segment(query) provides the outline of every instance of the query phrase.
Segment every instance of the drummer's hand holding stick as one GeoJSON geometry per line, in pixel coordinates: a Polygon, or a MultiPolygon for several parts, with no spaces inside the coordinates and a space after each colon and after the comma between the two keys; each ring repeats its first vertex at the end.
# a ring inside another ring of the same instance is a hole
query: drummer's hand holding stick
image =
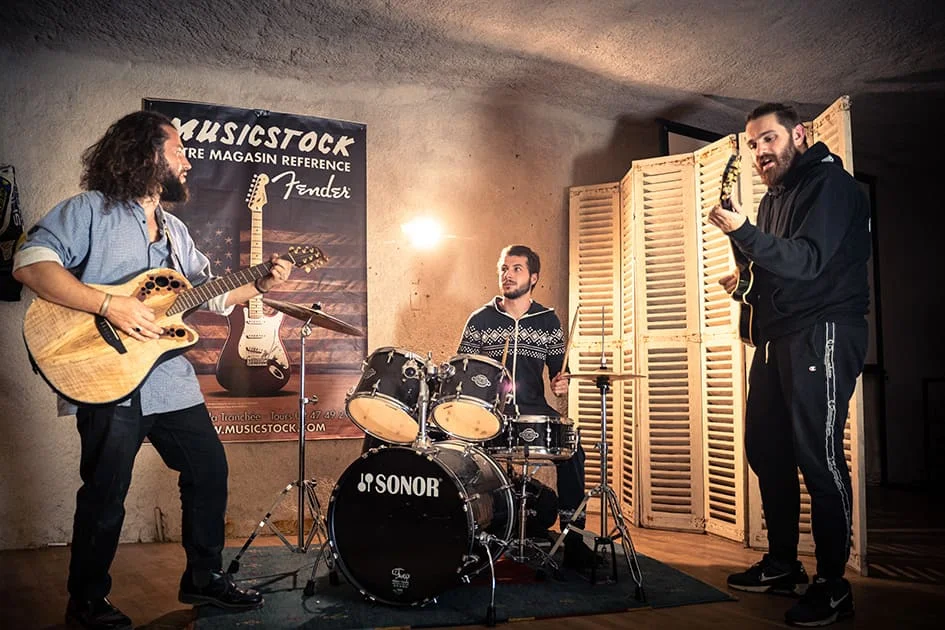
{"type": "Polygon", "coordinates": [[[578,303],[572,320],[565,351],[562,364],[562,370],[550,380],[551,389],[555,396],[559,397],[567,394],[569,385],[568,374],[568,361],[571,348],[575,333],[580,305],[578,303]]]}

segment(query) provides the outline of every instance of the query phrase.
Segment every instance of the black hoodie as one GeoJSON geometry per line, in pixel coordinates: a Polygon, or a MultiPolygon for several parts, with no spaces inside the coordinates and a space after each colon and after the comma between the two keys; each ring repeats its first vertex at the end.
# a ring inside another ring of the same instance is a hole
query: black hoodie
{"type": "Polygon", "coordinates": [[[729,235],[737,247],[735,253],[739,262],[753,261],[754,284],[748,298],[753,308],[760,344],[826,320],[864,325],[869,302],[867,264],[871,251],[869,203],[853,177],[842,168],[841,160],[819,141],[798,157],[779,185],[768,189],[759,206],[757,227],[747,221],[729,235]]]}

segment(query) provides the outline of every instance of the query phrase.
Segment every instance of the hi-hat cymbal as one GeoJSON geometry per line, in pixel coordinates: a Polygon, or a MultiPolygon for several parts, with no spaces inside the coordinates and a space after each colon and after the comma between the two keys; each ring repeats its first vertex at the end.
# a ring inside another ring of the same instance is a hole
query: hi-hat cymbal
{"type": "Polygon", "coordinates": [[[317,309],[293,303],[263,298],[263,303],[275,309],[301,321],[308,322],[312,325],[353,336],[365,336],[362,331],[348,324],[317,309]]]}
{"type": "Polygon", "coordinates": [[[611,380],[627,380],[637,378],[646,378],[646,375],[629,373],[619,374],[602,371],[592,372],[579,373],[581,372],[569,373],[567,372],[563,375],[568,378],[583,380],[595,380],[600,377],[606,377],[611,380]]]}

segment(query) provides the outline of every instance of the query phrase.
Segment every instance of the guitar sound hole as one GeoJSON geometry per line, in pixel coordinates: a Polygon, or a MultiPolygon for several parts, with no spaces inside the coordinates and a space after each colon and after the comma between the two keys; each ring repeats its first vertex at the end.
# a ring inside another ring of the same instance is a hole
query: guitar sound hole
{"type": "Polygon", "coordinates": [[[173,280],[170,284],[171,288],[176,290],[180,288],[181,287],[181,283],[177,280],[173,280]]]}
{"type": "Polygon", "coordinates": [[[184,337],[186,333],[184,330],[180,329],[179,329],[175,331],[176,336],[179,337],[184,337]]]}
{"type": "Polygon", "coordinates": [[[145,284],[145,288],[149,290],[149,291],[153,289],[154,289],[155,285],[154,282],[150,281],[149,281],[145,284]]]}
{"type": "Polygon", "coordinates": [[[160,276],[155,279],[155,282],[159,287],[164,288],[168,286],[169,285],[169,281],[167,277],[163,276],[160,276]]]}

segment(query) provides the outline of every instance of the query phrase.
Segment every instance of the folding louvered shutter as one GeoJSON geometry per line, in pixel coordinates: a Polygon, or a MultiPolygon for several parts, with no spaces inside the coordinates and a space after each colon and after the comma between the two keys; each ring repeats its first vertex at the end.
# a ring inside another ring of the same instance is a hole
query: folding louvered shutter
{"type": "MultiPolygon", "coordinates": [[[[710,210],[719,203],[722,174],[729,157],[737,153],[736,136],[730,135],[695,152],[695,182],[699,216],[699,280],[702,382],[702,418],[705,443],[705,466],[704,471],[706,531],[740,542],[745,541],[747,520],[746,478],[747,474],[744,453],[744,408],[746,381],[743,345],[737,334],[739,310],[737,303],[722,288],[718,281],[735,267],[730,238],[706,221],[710,210]]],[[[732,193],[737,200],[737,190],[732,193]]]]}
{"type": "MultiPolygon", "coordinates": [[[[609,370],[614,370],[620,359],[620,224],[619,183],[577,187],[570,189],[570,316],[580,307],[568,362],[571,372],[593,372],[600,367],[602,352],[609,370]]],[[[585,466],[587,487],[597,486],[601,480],[601,457],[597,445],[601,439],[601,411],[600,394],[593,381],[572,379],[569,392],[569,417],[576,421],[587,457],[585,466]]],[[[620,497],[621,491],[621,474],[615,474],[615,430],[618,434],[623,414],[620,393],[616,390],[607,394],[608,481],[620,497]]]]}
{"type": "MultiPolygon", "coordinates": [[[[854,490],[851,555],[848,565],[863,574],[866,568],[865,458],[863,450],[863,421],[862,378],[859,378],[850,404],[844,436],[844,452],[850,471],[852,486],[854,490]]],[[[840,156],[846,169],[852,174],[852,139],[850,119],[850,99],[842,96],[813,121],[804,123],[810,134],[809,145],[822,140],[832,152],[840,156]]],[[[754,547],[765,548],[768,544],[756,476],[750,476],[749,507],[750,529],[749,544],[754,547]]],[[[812,553],[814,549],[810,526],[810,499],[801,477],[801,510],[799,552],[812,553]]],[[[741,174],[752,173],[752,183],[743,182],[741,188],[745,205],[752,207],[754,214],[766,189],[753,169],[747,170],[743,169],[741,174]]],[[[740,144],[744,163],[751,164],[750,152],[742,134],[740,144]]]]}
{"type": "MultiPolygon", "coordinates": [[[[622,374],[636,374],[638,370],[635,343],[635,294],[633,280],[635,276],[633,190],[633,173],[632,168],[621,181],[620,196],[621,228],[621,341],[620,346],[622,374]]],[[[639,486],[637,482],[636,449],[637,394],[642,384],[637,378],[615,382],[614,396],[620,396],[623,414],[614,452],[620,464],[619,474],[620,486],[617,492],[622,512],[634,524],[639,523],[639,486]]]]}
{"type": "Polygon", "coordinates": [[[698,329],[698,284],[696,260],[698,244],[693,181],[694,159],[689,155],[638,161],[633,163],[634,252],[637,262],[634,270],[637,365],[647,377],[637,387],[639,418],[637,425],[641,521],[646,526],[701,531],[704,525],[703,496],[700,365],[698,339],[692,332],[698,329]]]}

